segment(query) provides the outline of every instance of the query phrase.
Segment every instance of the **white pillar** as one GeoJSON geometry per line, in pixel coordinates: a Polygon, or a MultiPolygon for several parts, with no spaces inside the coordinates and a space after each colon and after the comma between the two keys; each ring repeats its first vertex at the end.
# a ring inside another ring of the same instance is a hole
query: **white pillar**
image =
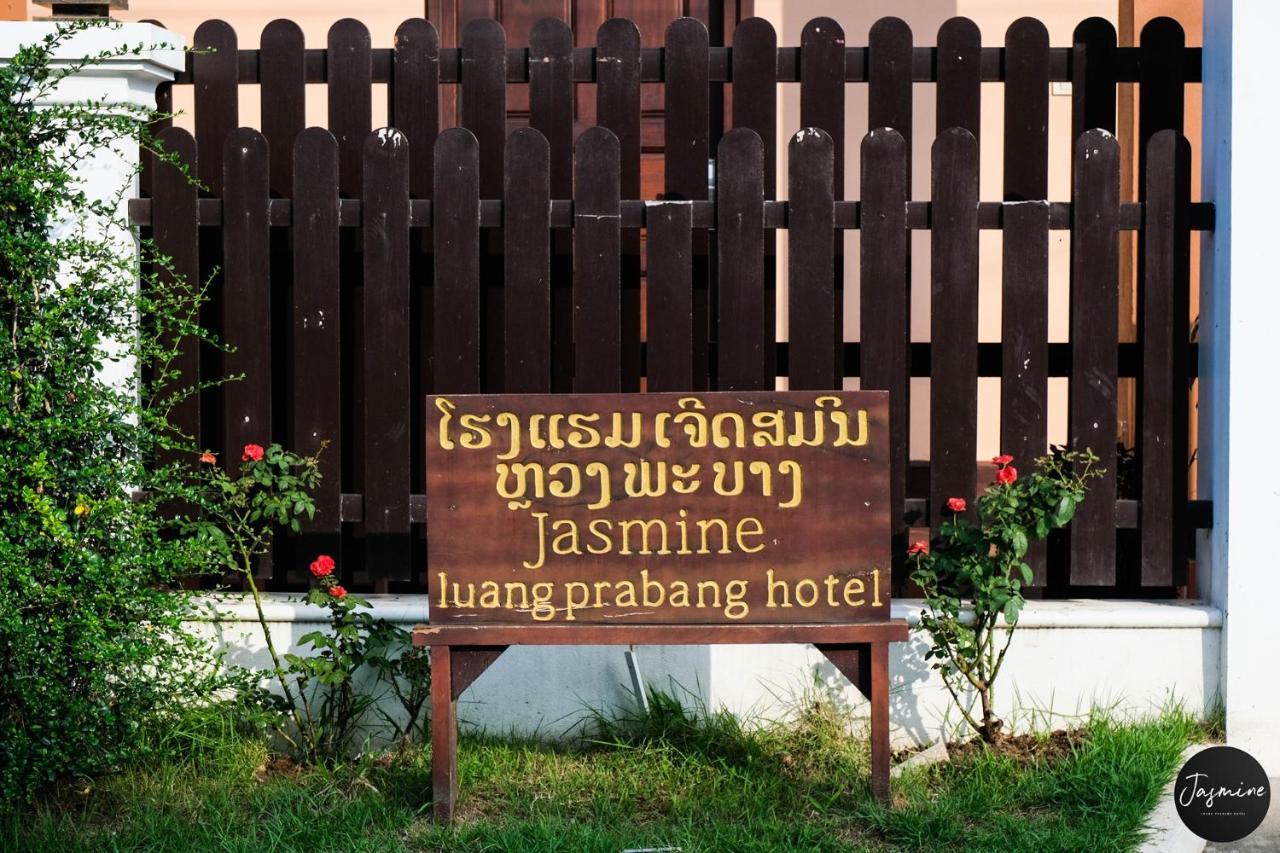
{"type": "Polygon", "coordinates": [[[1280,309],[1275,253],[1275,213],[1280,184],[1276,179],[1276,144],[1280,137],[1280,111],[1275,110],[1274,37],[1280,30],[1280,4],[1272,0],[1204,0],[1203,198],[1216,204],[1216,229],[1203,237],[1200,379],[1200,497],[1213,500],[1214,526],[1198,552],[1209,599],[1224,612],[1221,695],[1225,704],[1228,742],[1253,754],[1272,775],[1280,774],[1280,671],[1276,658],[1280,627],[1275,608],[1280,556],[1273,526],[1280,520],[1280,455],[1277,450],[1276,346],[1280,309]]]}
{"type": "MultiPolygon", "coordinates": [[[[90,28],[72,36],[54,50],[53,69],[64,71],[87,57],[109,54],[108,58],[67,75],[38,105],[96,102],[104,109],[156,108],[156,89],[161,83],[168,82],[185,66],[184,42],[180,36],[150,24],[132,23],[90,28]]],[[[90,236],[111,242],[118,258],[134,257],[138,248],[126,223],[128,199],[137,196],[138,146],[125,142],[70,165],[84,192],[95,201],[118,204],[113,221],[103,222],[70,218],[51,225],[56,235],[83,226],[91,230],[90,236]]],[[[0,64],[7,64],[22,46],[40,43],[57,29],[53,22],[0,22],[0,64]]],[[[102,374],[109,382],[130,383],[134,365],[114,361],[108,362],[102,374]]]]}

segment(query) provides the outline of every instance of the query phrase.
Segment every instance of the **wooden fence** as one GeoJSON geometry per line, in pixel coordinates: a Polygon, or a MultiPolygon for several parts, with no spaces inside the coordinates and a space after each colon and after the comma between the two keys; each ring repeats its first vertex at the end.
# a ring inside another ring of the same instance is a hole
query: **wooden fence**
{"type": "Polygon", "coordinates": [[[278,588],[305,583],[305,561],[318,549],[339,555],[348,582],[404,591],[423,590],[428,507],[423,493],[423,396],[428,393],[764,389],[785,376],[792,389],[839,388],[847,376],[891,393],[895,552],[954,495],[973,497],[986,480],[977,463],[977,378],[1001,376],[1000,447],[1026,462],[1046,449],[1048,378],[1068,377],[1071,443],[1098,450],[1108,467],[1065,536],[1032,555],[1043,594],[1167,595],[1186,582],[1189,534],[1210,522],[1208,505],[1187,501],[1189,387],[1197,364],[1188,321],[1190,233],[1212,227],[1212,207],[1190,200],[1190,148],[1181,135],[1185,84],[1199,80],[1199,50],[1185,48],[1181,28],[1166,18],[1148,24],[1138,48],[1119,48],[1111,25],[1097,18],[1079,24],[1072,47],[1051,49],[1044,25],[1026,17],[1010,26],[1004,47],[983,47],[973,22],[954,18],[940,28],[937,48],[915,47],[907,24],[890,17],[872,26],[867,47],[849,47],[835,20],[811,20],[798,48],[778,47],[772,25],[757,18],[738,23],[731,47],[710,47],[703,24],[684,18],[669,26],[663,49],[643,49],[634,23],[610,19],[587,48],[558,20],[536,25],[528,48],[508,49],[496,21],[471,22],[458,49],[442,49],[430,21],[403,23],[392,50],[373,50],[364,26],[348,19],[332,26],[327,49],[308,49],[292,21],[268,24],[259,50],[238,50],[234,31],[221,21],[203,24],[181,85],[193,86],[195,135],[169,126],[160,137],[204,184],[199,192],[172,166],[152,164],[131,213],[192,281],[218,273],[203,319],[234,351],[188,350],[180,367],[186,377],[245,376],[192,399],[177,415],[180,424],[234,467],[243,443],[276,440],[305,453],[327,440],[316,519],[262,568],[278,588]],[[980,201],[978,189],[981,90],[986,81],[1004,82],[1004,186],[1001,200],[980,201]],[[1002,343],[978,342],[978,237],[982,229],[1003,229],[1002,343]],[[665,190],[660,201],[640,199],[642,83],[664,82],[665,190]],[[1071,199],[1048,200],[1050,83],[1072,83],[1073,129],[1071,199]],[[929,201],[912,201],[911,158],[913,83],[938,87],[929,201]],[[1117,83],[1139,83],[1140,201],[1120,201],[1121,148],[1115,136],[1117,83]],[[1071,343],[1048,342],[1049,231],[1071,231],[1071,343]],[[931,230],[930,343],[910,340],[910,230],[931,230]],[[1136,344],[1118,341],[1120,237],[1138,231],[1140,329],[1136,344]],[[1117,384],[1122,376],[1137,381],[1139,425],[1135,477],[1116,476],[1117,384]],[[860,342],[844,342],[841,231],[860,228],[860,342]],[[908,381],[931,377],[930,461],[908,460],[908,381]],[[867,86],[870,128],[856,162],[845,163],[845,86],[867,86]],[[788,343],[775,340],[776,231],[788,231],[788,343]],[[777,153],[777,90],[799,83],[801,126],[777,153]],[[731,129],[712,139],[707,83],[727,85],[732,95],[731,129]],[[307,84],[328,87],[328,129],[303,127],[307,84]],[[238,128],[238,86],[261,85],[261,128],[238,128]],[[575,129],[575,88],[595,84],[594,127],[575,129]],[[385,83],[392,130],[370,127],[374,83],[385,83]],[[528,86],[528,124],[508,119],[508,84],[528,86]],[[439,127],[444,93],[457,92],[461,127],[439,127]],[[861,169],[861,199],[843,199],[844,170],[861,169]],[[789,158],[787,201],[774,199],[780,156],[789,158]]]}

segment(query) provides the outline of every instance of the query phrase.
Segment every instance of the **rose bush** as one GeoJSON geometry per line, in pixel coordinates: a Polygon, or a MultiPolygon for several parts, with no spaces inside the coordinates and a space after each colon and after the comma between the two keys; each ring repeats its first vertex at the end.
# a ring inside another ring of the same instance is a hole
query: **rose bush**
{"type": "Polygon", "coordinates": [[[911,580],[922,590],[925,604],[918,627],[929,635],[930,645],[925,657],[939,673],[966,723],[987,743],[999,739],[1003,723],[994,714],[994,688],[1024,604],[1023,589],[1033,581],[1032,570],[1025,560],[1030,541],[1045,538],[1050,531],[1068,524],[1085,495],[1088,481],[1103,474],[1095,454],[1088,450],[1080,452],[1069,451],[1040,458],[1030,476],[1020,477],[1011,455],[995,456],[995,481],[977,501],[976,520],[967,515],[968,499],[960,495],[947,501],[949,515],[938,526],[931,541],[916,541],[908,550],[911,580]],[[976,695],[979,709],[976,715],[964,696],[976,695]]]}
{"type": "Polygon", "coordinates": [[[203,543],[203,549],[218,556],[222,567],[241,576],[252,597],[282,701],[275,704],[281,717],[277,730],[299,759],[311,763],[334,764],[361,750],[378,728],[395,741],[408,741],[420,732],[423,709],[430,693],[430,667],[425,655],[412,648],[408,631],[370,614],[367,599],[349,593],[340,581],[335,559],[322,553],[308,565],[315,582],[305,601],[329,610],[328,631],[310,631],[297,641],[309,654],[279,652],[268,626],[254,574],[257,560],[269,552],[277,530],[300,531],[300,519],[316,511],[311,494],[319,482],[318,456],[299,456],[274,443],[266,447],[251,443],[243,448],[238,472],[230,472],[207,459],[196,499],[203,515],[188,524],[192,539],[203,543]],[[391,713],[384,705],[394,699],[402,713],[391,713]]]}

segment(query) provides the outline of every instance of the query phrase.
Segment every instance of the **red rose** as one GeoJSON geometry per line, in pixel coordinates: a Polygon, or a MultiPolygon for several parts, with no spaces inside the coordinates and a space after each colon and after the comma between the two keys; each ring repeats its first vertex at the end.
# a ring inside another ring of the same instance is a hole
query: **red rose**
{"type": "Polygon", "coordinates": [[[920,540],[911,544],[907,552],[909,555],[924,554],[928,554],[930,550],[929,542],[925,540],[920,540]]]}
{"type": "Polygon", "coordinates": [[[335,562],[329,555],[319,555],[310,565],[310,570],[314,577],[320,578],[330,575],[335,567],[335,562]]]}
{"type": "Polygon", "coordinates": [[[967,507],[967,503],[965,499],[956,497],[953,497],[947,500],[947,506],[949,510],[955,513],[960,513],[966,511],[967,507]]]}
{"type": "Polygon", "coordinates": [[[992,462],[999,466],[1005,466],[1014,461],[1014,457],[1011,455],[1005,454],[993,458],[992,462]]]}
{"type": "Polygon", "coordinates": [[[1011,466],[1006,465],[997,471],[996,478],[997,482],[1002,485],[1009,485],[1013,483],[1017,480],[1018,474],[1017,469],[1011,466]]]}
{"type": "Polygon", "coordinates": [[[208,464],[212,465],[217,463],[216,454],[208,451],[204,451],[199,458],[199,461],[204,464],[208,464]]]}
{"type": "Polygon", "coordinates": [[[242,461],[247,462],[251,461],[256,462],[260,461],[263,457],[264,453],[263,447],[257,444],[245,444],[242,455],[242,461]]]}
{"type": "Polygon", "coordinates": [[[337,599],[342,599],[348,592],[340,585],[334,585],[329,590],[330,595],[337,599]]]}

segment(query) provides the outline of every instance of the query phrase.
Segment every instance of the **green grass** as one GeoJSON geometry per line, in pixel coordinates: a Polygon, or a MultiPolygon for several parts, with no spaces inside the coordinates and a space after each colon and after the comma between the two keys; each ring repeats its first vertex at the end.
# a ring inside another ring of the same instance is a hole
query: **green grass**
{"type": "Polygon", "coordinates": [[[1143,819],[1175,770],[1182,748],[1204,730],[1186,715],[1174,710],[1151,722],[1121,725],[1099,715],[1073,747],[1048,760],[977,751],[952,763],[897,779],[893,807],[878,806],[867,793],[865,741],[845,736],[847,722],[826,703],[809,703],[796,724],[749,729],[727,714],[690,715],[667,697],[657,696],[647,716],[607,722],[599,740],[573,748],[464,736],[460,746],[460,823],[454,830],[437,827],[429,821],[429,756],[413,753],[386,764],[254,778],[268,754],[262,742],[217,719],[186,727],[165,752],[171,757],[94,782],[67,786],[24,814],[0,818],[0,848],[28,851],[124,850],[313,851],[616,851],[638,847],[678,847],[685,851],[985,850],[1000,851],[1129,850],[1139,841],[1143,819]]]}

